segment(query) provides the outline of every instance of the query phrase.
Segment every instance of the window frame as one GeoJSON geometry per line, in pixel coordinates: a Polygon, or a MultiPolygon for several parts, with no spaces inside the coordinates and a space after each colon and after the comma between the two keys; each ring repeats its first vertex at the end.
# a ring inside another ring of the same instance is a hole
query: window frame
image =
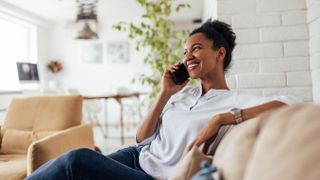
{"type": "MultiPolygon", "coordinates": [[[[22,61],[24,62],[33,63],[39,64],[38,57],[38,41],[37,37],[38,33],[37,31],[37,27],[38,26],[33,23],[26,20],[24,20],[18,17],[13,16],[9,14],[4,13],[0,11],[0,18],[2,21],[6,21],[7,23],[11,23],[22,27],[26,29],[27,33],[26,46],[26,59],[22,61]]],[[[17,87],[9,86],[7,85],[10,83],[4,83],[2,84],[2,88],[0,88],[0,93],[3,92],[9,92],[20,91],[24,89],[24,84],[32,88],[27,88],[30,89],[37,89],[39,85],[40,81],[34,81],[29,83],[25,82],[20,82],[18,78],[17,80],[17,85],[13,85],[17,87]],[[28,84],[34,84],[30,86],[28,84]]],[[[15,60],[15,62],[21,62],[21,60],[15,60]]],[[[15,73],[18,73],[17,69],[15,69],[15,73]]],[[[39,71],[39,66],[38,68],[38,73],[39,71]]]]}

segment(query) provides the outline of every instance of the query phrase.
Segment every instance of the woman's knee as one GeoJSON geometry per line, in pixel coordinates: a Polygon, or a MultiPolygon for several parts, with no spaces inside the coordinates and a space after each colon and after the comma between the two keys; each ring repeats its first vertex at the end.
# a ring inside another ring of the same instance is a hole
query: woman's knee
{"type": "Polygon", "coordinates": [[[67,165],[74,166],[74,165],[78,165],[85,161],[85,157],[90,156],[90,154],[94,153],[91,149],[85,148],[76,148],[78,149],[74,149],[66,153],[59,158],[60,159],[67,165]]]}

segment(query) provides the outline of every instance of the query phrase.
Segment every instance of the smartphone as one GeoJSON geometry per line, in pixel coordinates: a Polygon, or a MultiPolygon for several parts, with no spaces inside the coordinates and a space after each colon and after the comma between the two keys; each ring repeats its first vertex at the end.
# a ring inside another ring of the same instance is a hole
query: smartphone
{"type": "Polygon", "coordinates": [[[180,85],[184,83],[190,76],[189,75],[187,69],[183,63],[181,63],[178,66],[178,68],[175,72],[171,73],[170,74],[170,75],[172,79],[175,83],[175,84],[180,85]]]}

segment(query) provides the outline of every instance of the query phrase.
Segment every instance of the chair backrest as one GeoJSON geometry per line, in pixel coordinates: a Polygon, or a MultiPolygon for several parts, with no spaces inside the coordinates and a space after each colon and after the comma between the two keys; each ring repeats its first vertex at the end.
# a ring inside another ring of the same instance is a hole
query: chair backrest
{"type": "Polygon", "coordinates": [[[14,98],[11,102],[8,109],[4,123],[1,130],[1,140],[6,130],[11,129],[21,130],[28,131],[52,131],[61,130],[77,125],[81,124],[82,114],[82,104],[83,100],[82,96],[35,96],[37,97],[18,98],[14,98]]]}

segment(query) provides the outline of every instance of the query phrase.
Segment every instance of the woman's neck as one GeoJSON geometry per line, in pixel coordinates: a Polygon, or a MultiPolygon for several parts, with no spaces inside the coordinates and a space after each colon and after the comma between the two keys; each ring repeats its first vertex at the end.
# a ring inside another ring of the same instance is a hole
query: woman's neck
{"type": "Polygon", "coordinates": [[[201,78],[202,90],[202,95],[209,91],[211,89],[224,89],[229,90],[229,89],[226,82],[225,78],[224,77],[222,78],[215,78],[210,80],[202,79],[201,78]]]}

